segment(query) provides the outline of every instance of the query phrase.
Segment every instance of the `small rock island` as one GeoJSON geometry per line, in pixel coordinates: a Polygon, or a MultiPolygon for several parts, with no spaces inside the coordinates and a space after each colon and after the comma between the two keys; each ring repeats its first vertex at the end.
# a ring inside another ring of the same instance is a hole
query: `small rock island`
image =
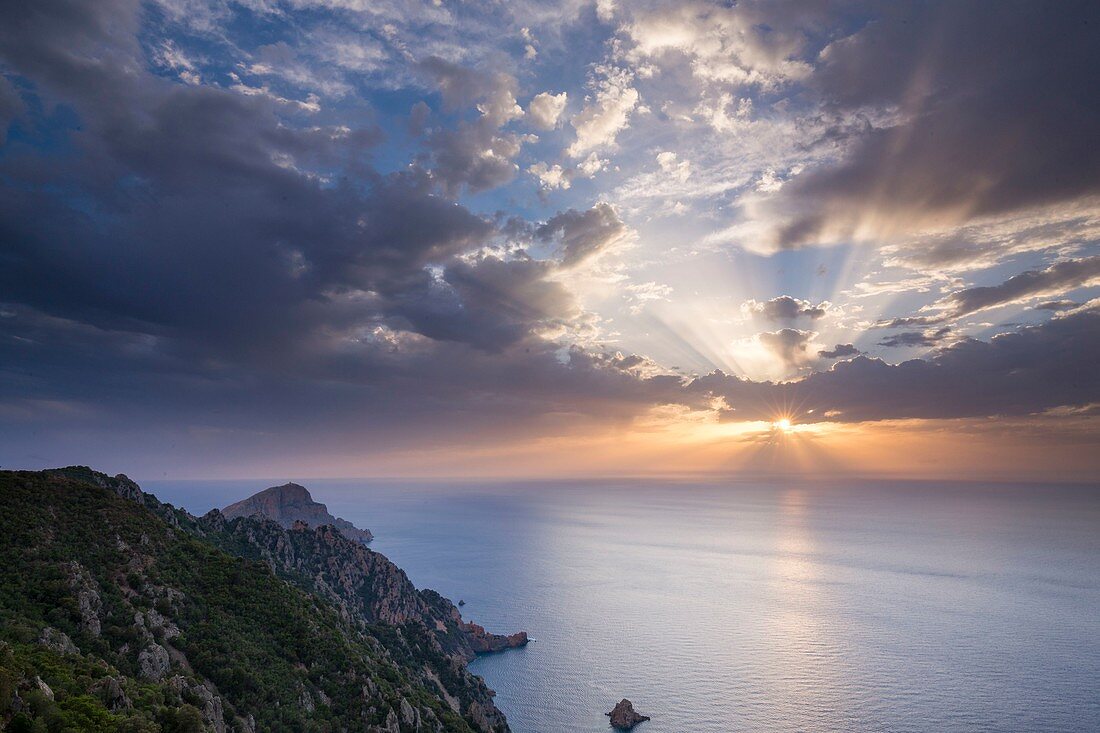
{"type": "Polygon", "coordinates": [[[630,700],[624,698],[616,705],[611,712],[604,714],[610,717],[610,724],[615,728],[619,730],[631,730],[638,724],[645,721],[649,721],[651,717],[638,714],[634,709],[630,700]]]}

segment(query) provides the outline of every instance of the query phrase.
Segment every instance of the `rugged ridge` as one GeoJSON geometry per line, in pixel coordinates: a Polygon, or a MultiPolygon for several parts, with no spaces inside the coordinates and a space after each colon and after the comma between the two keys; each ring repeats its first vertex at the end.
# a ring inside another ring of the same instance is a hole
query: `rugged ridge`
{"type": "MultiPolygon", "coordinates": [[[[483,681],[465,668],[474,653],[503,648],[525,634],[499,637],[464,621],[452,603],[431,590],[418,591],[394,563],[329,526],[292,525],[288,530],[262,516],[227,519],[216,509],[200,519],[157,499],[124,476],[109,477],[81,466],[46,472],[0,472],[0,529],[6,538],[0,552],[0,729],[19,716],[94,714],[116,722],[120,731],[196,730],[245,733],[261,731],[474,731],[504,733],[509,728],[483,681]]],[[[76,729],[95,729],[85,720],[76,729]]]]}
{"type": "Polygon", "coordinates": [[[228,519],[258,515],[276,522],[284,528],[291,528],[298,520],[314,527],[328,525],[333,526],[350,539],[368,543],[374,538],[369,530],[357,528],[351,522],[331,515],[325,504],[314,501],[309,491],[299,484],[290,482],[283,485],[269,488],[228,506],[220,511],[228,519]]]}
{"type": "Polygon", "coordinates": [[[279,575],[307,590],[325,598],[338,607],[346,617],[396,625],[417,623],[429,630],[443,652],[472,660],[477,653],[493,652],[524,645],[528,640],[525,631],[508,636],[486,632],[481,626],[463,621],[457,607],[448,599],[429,589],[417,590],[404,571],[383,555],[347,538],[331,526],[312,527],[299,521],[286,530],[275,522],[256,515],[228,520],[219,510],[213,510],[198,520],[198,527],[207,537],[231,553],[265,562],[279,575]]]}

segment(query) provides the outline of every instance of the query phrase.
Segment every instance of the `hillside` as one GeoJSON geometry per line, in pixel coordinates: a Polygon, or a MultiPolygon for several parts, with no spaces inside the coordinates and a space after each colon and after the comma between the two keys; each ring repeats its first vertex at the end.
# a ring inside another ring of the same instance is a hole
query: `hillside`
{"type": "Polygon", "coordinates": [[[483,682],[464,668],[476,643],[450,602],[429,591],[417,591],[395,565],[329,527],[284,529],[274,522],[251,517],[227,520],[216,511],[200,519],[160,502],[127,479],[76,468],[49,473],[0,472],[0,719],[10,731],[227,732],[296,731],[507,731],[507,725],[483,682]],[[360,582],[341,587],[338,576],[352,573],[360,582]],[[311,572],[323,557],[331,574],[311,572]]]}

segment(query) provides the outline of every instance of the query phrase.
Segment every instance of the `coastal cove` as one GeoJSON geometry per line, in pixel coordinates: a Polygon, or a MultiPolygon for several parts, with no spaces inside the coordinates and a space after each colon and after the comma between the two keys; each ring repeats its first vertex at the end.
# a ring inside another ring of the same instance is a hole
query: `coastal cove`
{"type": "MultiPolygon", "coordinates": [[[[496,701],[516,733],[607,731],[607,711],[624,696],[653,719],[636,729],[648,732],[1014,730],[1081,731],[1100,729],[1100,692],[1080,681],[1100,678],[1100,567],[1100,496],[1095,487],[921,483],[776,484],[655,482],[433,483],[300,479],[331,512],[375,533],[371,547],[400,565],[415,584],[465,602],[462,615],[495,630],[526,629],[534,641],[525,648],[480,657],[469,666],[497,692],[496,701]]],[[[145,489],[197,513],[243,498],[277,481],[143,481],[145,489]]]]}

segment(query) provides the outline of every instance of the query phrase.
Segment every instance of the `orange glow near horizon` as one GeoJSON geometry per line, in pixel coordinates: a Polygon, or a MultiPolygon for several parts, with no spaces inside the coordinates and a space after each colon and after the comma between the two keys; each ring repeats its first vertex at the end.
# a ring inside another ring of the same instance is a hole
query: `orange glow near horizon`
{"type": "Polygon", "coordinates": [[[316,478],[380,477],[440,479],[539,479],[601,477],[704,477],[771,476],[812,479],[851,476],[908,479],[1090,481],[1100,472],[1100,457],[1074,448],[1095,429],[1087,419],[1052,415],[992,421],[982,419],[885,421],[872,423],[794,422],[788,416],[769,421],[722,421],[718,411],[694,411],[665,405],[627,422],[590,422],[555,435],[488,434],[417,448],[382,447],[366,452],[349,441],[322,454],[296,455],[290,452],[274,463],[269,456],[236,462],[204,477],[228,478],[283,474],[316,478]]]}

